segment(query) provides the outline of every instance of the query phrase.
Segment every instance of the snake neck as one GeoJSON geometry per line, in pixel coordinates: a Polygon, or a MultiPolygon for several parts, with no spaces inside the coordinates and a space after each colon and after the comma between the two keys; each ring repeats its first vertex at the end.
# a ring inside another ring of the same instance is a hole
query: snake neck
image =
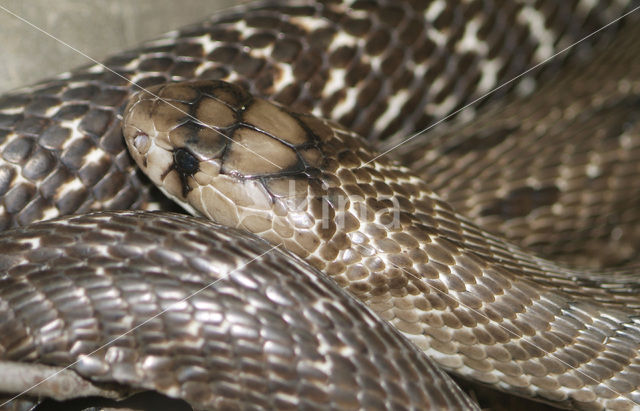
{"type": "MultiPolygon", "coordinates": [[[[431,278],[442,284],[456,283],[455,288],[466,291],[468,287],[460,284],[455,274],[462,265],[475,274],[462,276],[469,287],[475,286],[478,277],[493,275],[489,289],[500,294],[514,282],[521,282],[531,289],[529,281],[569,275],[579,279],[581,273],[542,259],[480,229],[460,215],[429,189],[428,184],[401,166],[376,153],[364,139],[332,122],[290,111],[280,106],[252,96],[240,87],[219,81],[195,81],[151,88],[134,99],[125,110],[124,123],[125,138],[136,162],[162,190],[193,214],[203,215],[219,223],[247,230],[286,248],[335,278],[343,286],[347,285],[364,299],[387,294],[408,295],[419,291],[421,279],[431,278]]],[[[563,292],[583,296],[586,288],[598,296],[597,286],[578,281],[564,285],[563,292]]],[[[628,299],[611,301],[612,305],[639,303],[628,299]]]]}

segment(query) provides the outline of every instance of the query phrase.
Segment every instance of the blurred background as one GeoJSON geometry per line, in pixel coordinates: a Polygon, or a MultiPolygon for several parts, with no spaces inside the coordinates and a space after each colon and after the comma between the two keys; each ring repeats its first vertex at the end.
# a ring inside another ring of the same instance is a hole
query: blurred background
{"type": "Polygon", "coordinates": [[[91,62],[86,58],[11,14],[15,14],[95,59],[102,60],[107,56],[134,46],[143,41],[151,39],[176,28],[203,20],[216,12],[248,1],[218,0],[138,0],[133,2],[129,0],[58,0],[54,2],[47,0],[0,0],[0,93],[31,84],[91,62]]]}

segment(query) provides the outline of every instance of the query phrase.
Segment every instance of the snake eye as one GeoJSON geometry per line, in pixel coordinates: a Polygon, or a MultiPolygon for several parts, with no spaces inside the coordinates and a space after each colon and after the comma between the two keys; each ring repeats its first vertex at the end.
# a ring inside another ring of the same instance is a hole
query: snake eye
{"type": "Polygon", "coordinates": [[[146,154],[150,146],[150,140],[147,134],[140,132],[135,136],[135,137],[133,141],[133,145],[136,150],[137,151],[142,155],[146,154]]]}
{"type": "Polygon", "coordinates": [[[175,169],[182,175],[194,175],[199,169],[199,162],[197,158],[187,150],[182,148],[177,148],[173,153],[175,169]]]}

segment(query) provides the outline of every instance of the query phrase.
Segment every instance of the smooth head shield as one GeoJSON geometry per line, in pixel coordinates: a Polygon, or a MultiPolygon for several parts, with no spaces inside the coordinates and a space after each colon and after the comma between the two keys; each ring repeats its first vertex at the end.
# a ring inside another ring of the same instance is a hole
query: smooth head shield
{"type": "Polygon", "coordinates": [[[308,197],[319,197],[322,191],[321,168],[326,159],[321,147],[330,142],[333,132],[325,123],[310,116],[292,113],[279,106],[252,96],[238,86],[220,81],[195,81],[156,86],[137,94],[126,107],[124,114],[123,131],[128,148],[138,165],[162,191],[192,213],[204,215],[222,224],[241,227],[276,240],[266,232],[278,227],[279,235],[294,236],[289,223],[278,224],[272,217],[274,211],[282,216],[289,213],[296,227],[313,228],[313,218],[307,214],[308,197]]]}

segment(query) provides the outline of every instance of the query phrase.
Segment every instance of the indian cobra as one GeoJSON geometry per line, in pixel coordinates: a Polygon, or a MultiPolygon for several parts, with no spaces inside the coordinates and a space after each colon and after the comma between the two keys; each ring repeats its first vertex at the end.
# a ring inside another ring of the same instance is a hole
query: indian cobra
{"type": "MultiPolygon", "coordinates": [[[[591,67],[582,64],[597,38],[589,37],[567,61],[572,67],[563,76],[548,80],[564,61],[554,58],[537,80],[547,85],[528,97],[520,96],[537,78],[523,77],[478,113],[473,126],[455,125],[403,155],[405,167],[375,152],[371,144],[395,140],[447,115],[635,7],[634,2],[546,1],[392,2],[262,2],[221,15],[108,59],[105,64],[84,68],[0,99],[2,225],[9,229],[0,238],[0,365],[33,376],[41,366],[78,374],[93,385],[87,392],[118,396],[127,391],[153,390],[188,401],[195,408],[474,408],[473,404],[434,364],[455,374],[507,391],[564,406],[619,409],[640,408],[640,303],[632,250],[614,258],[632,264],[615,271],[571,267],[542,258],[520,246],[547,247],[538,220],[590,222],[594,195],[576,201],[577,187],[596,183],[607,213],[639,197],[635,186],[637,139],[638,58],[638,29],[628,23],[591,67]],[[161,207],[124,148],[122,130],[140,169],[188,211],[258,234],[273,244],[203,220],[176,214],[120,211],[39,220],[99,210],[161,207]],[[526,153],[550,159],[528,179],[521,172],[492,172],[517,163],[526,153]],[[572,147],[564,156],[551,156],[540,146],[574,137],[593,149],[585,153],[572,147]],[[332,284],[328,276],[397,328],[431,359],[332,284]],[[501,226],[490,218],[505,212],[510,242],[492,233],[501,226]],[[131,82],[145,88],[125,106],[136,89],[131,82]],[[441,186],[464,187],[462,196],[441,186]],[[479,218],[480,228],[458,210],[479,218]],[[492,197],[486,193],[500,181],[505,180],[492,197]],[[528,223],[535,240],[521,234],[528,223]],[[310,262],[273,248],[279,245],[310,262]],[[430,190],[435,181],[442,198],[430,190]],[[447,167],[443,154],[454,154],[447,167]]],[[[602,231],[609,228],[616,238],[635,239],[634,214],[623,211],[619,219],[559,233],[550,244],[563,244],[573,231],[578,238],[595,229],[584,249],[607,240],[602,231]]],[[[43,388],[5,406],[28,406],[43,395],[73,396],[79,392],[43,388]]]]}

